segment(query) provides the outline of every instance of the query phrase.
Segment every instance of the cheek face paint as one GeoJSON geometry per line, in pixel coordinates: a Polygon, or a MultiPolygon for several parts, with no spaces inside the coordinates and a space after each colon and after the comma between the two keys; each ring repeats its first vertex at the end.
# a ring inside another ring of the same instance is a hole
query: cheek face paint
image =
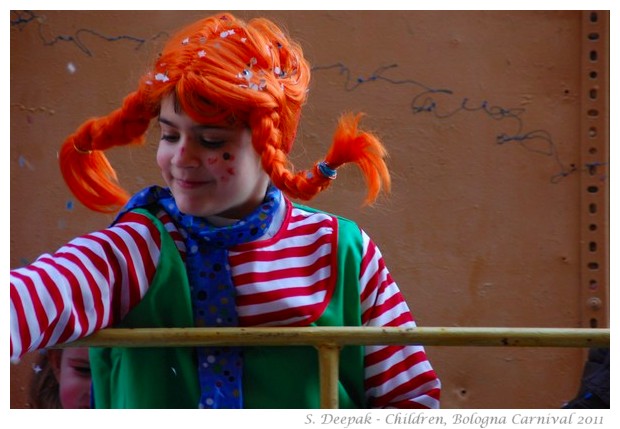
{"type": "MultiPolygon", "coordinates": [[[[221,177],[220,180],[224,181],[224,182],[229,180],[230,176],[235,176],[236,172],[234,167],[230,166],[232,167],[227,167],[226,170],[227,175],[221,177]]],[[[228,152],[224,152],[222,155],[223,160],[228,161],[234,161],[235,158],[234,155],[228,152]]]]}
{"type": "Polygon", "coordinates": [[[207,163],[210,165],[212,165],[216,163],[217,162],[217,158],[215,157],[210,157],[208,158],[207,159],[207,163]]]}
{"type": "MultiPolygon", "coordinates": [[[[233,162],[235,158],[231,153],[227,152],[224,152],[222,156],[224,160],[233,162]]],[[[226,169],[227,173],[231,176],[233,176],[235,175],[235,171],[234,167],[229,167],[226,169]]]]}

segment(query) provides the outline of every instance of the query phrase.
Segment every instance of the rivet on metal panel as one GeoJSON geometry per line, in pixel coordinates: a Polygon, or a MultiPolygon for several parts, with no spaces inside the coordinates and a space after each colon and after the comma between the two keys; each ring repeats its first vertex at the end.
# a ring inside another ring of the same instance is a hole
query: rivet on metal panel
{"type": "Polygon", "coordinates": [[[592,298],[588,299],[588,305],[591,309],[595,310],[599,310],[602,306],[602,300],[596,297],[590,297],[592,298]]]}

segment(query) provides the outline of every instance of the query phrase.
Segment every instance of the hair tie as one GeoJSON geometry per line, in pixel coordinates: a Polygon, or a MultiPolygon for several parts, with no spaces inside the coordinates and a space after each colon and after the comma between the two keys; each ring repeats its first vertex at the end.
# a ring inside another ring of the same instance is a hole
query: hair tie
{"type": "Polygon", "coordinates": [[[88,155],[92,153],[92,150],[84,150],[80,148],[74,143],[73,148],[74,146],[75,151],[81,154],[83,154],[88,155]]]}
{"type": "Polygon", "coordinates": [[[331,168],[325,161],[322,161],[317,164],[317,167],[320,173],[325,177],[331,180],[332,180],[336,179],[337,175],[337,171],[336,170],[331,168]]]}

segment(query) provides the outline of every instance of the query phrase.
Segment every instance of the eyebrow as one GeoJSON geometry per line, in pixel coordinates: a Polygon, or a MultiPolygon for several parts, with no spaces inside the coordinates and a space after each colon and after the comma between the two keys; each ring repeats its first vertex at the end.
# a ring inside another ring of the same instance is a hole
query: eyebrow
{"type": "Polygon", "coordinates": [[[158,119],[159,122],[165,124],[174,128],[178,128],[178,125],[172,121],[159,116],[158,119]]]}
{"type": "Polygon", "coordinates": [[[90,362],[88,358],[69,358],[68,361],[69,363],[74,365],[78,364],[83,365],[89,365],[90,367],[90,362]]]}
{"type": "MultiPolygon", "coordinates": [[[[193,125],[192,129],[201,131],[204,130],[227,130],[228,128],[222,126],[202,124],[199,124],[194,126],[193,125]]],[[[160,116],[159,115],[158,120],[159,122],[165,124],[174,128],[179,128],[177,124],[176,124],[172,121],[167,119],[160,116]]]]}

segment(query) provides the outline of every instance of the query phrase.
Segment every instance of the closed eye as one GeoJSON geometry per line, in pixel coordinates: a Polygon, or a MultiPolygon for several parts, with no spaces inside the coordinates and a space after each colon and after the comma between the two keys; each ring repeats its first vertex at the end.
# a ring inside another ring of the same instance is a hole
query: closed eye
{"type": "Polygon", "coordinates": [[[73,369],[77,372],[84,375],[89,375],[91,374],[91,370],[90,366],[75,366],[73,369]]]}
{"type": "Polygon", "coordinates": [[[201,138],[200,143],[203,147],[211,149],[217,149],[222,147],[226,144],[226,140],[216,140],[206,139],[202,139],[201,138]]]}
{"type": "Polygon", "coordinates": [[[163,141],[173,142],[177,142],[179,140],[179,136],[178,135],[170,134],[162,134],[160,139],[163,141]]]}

